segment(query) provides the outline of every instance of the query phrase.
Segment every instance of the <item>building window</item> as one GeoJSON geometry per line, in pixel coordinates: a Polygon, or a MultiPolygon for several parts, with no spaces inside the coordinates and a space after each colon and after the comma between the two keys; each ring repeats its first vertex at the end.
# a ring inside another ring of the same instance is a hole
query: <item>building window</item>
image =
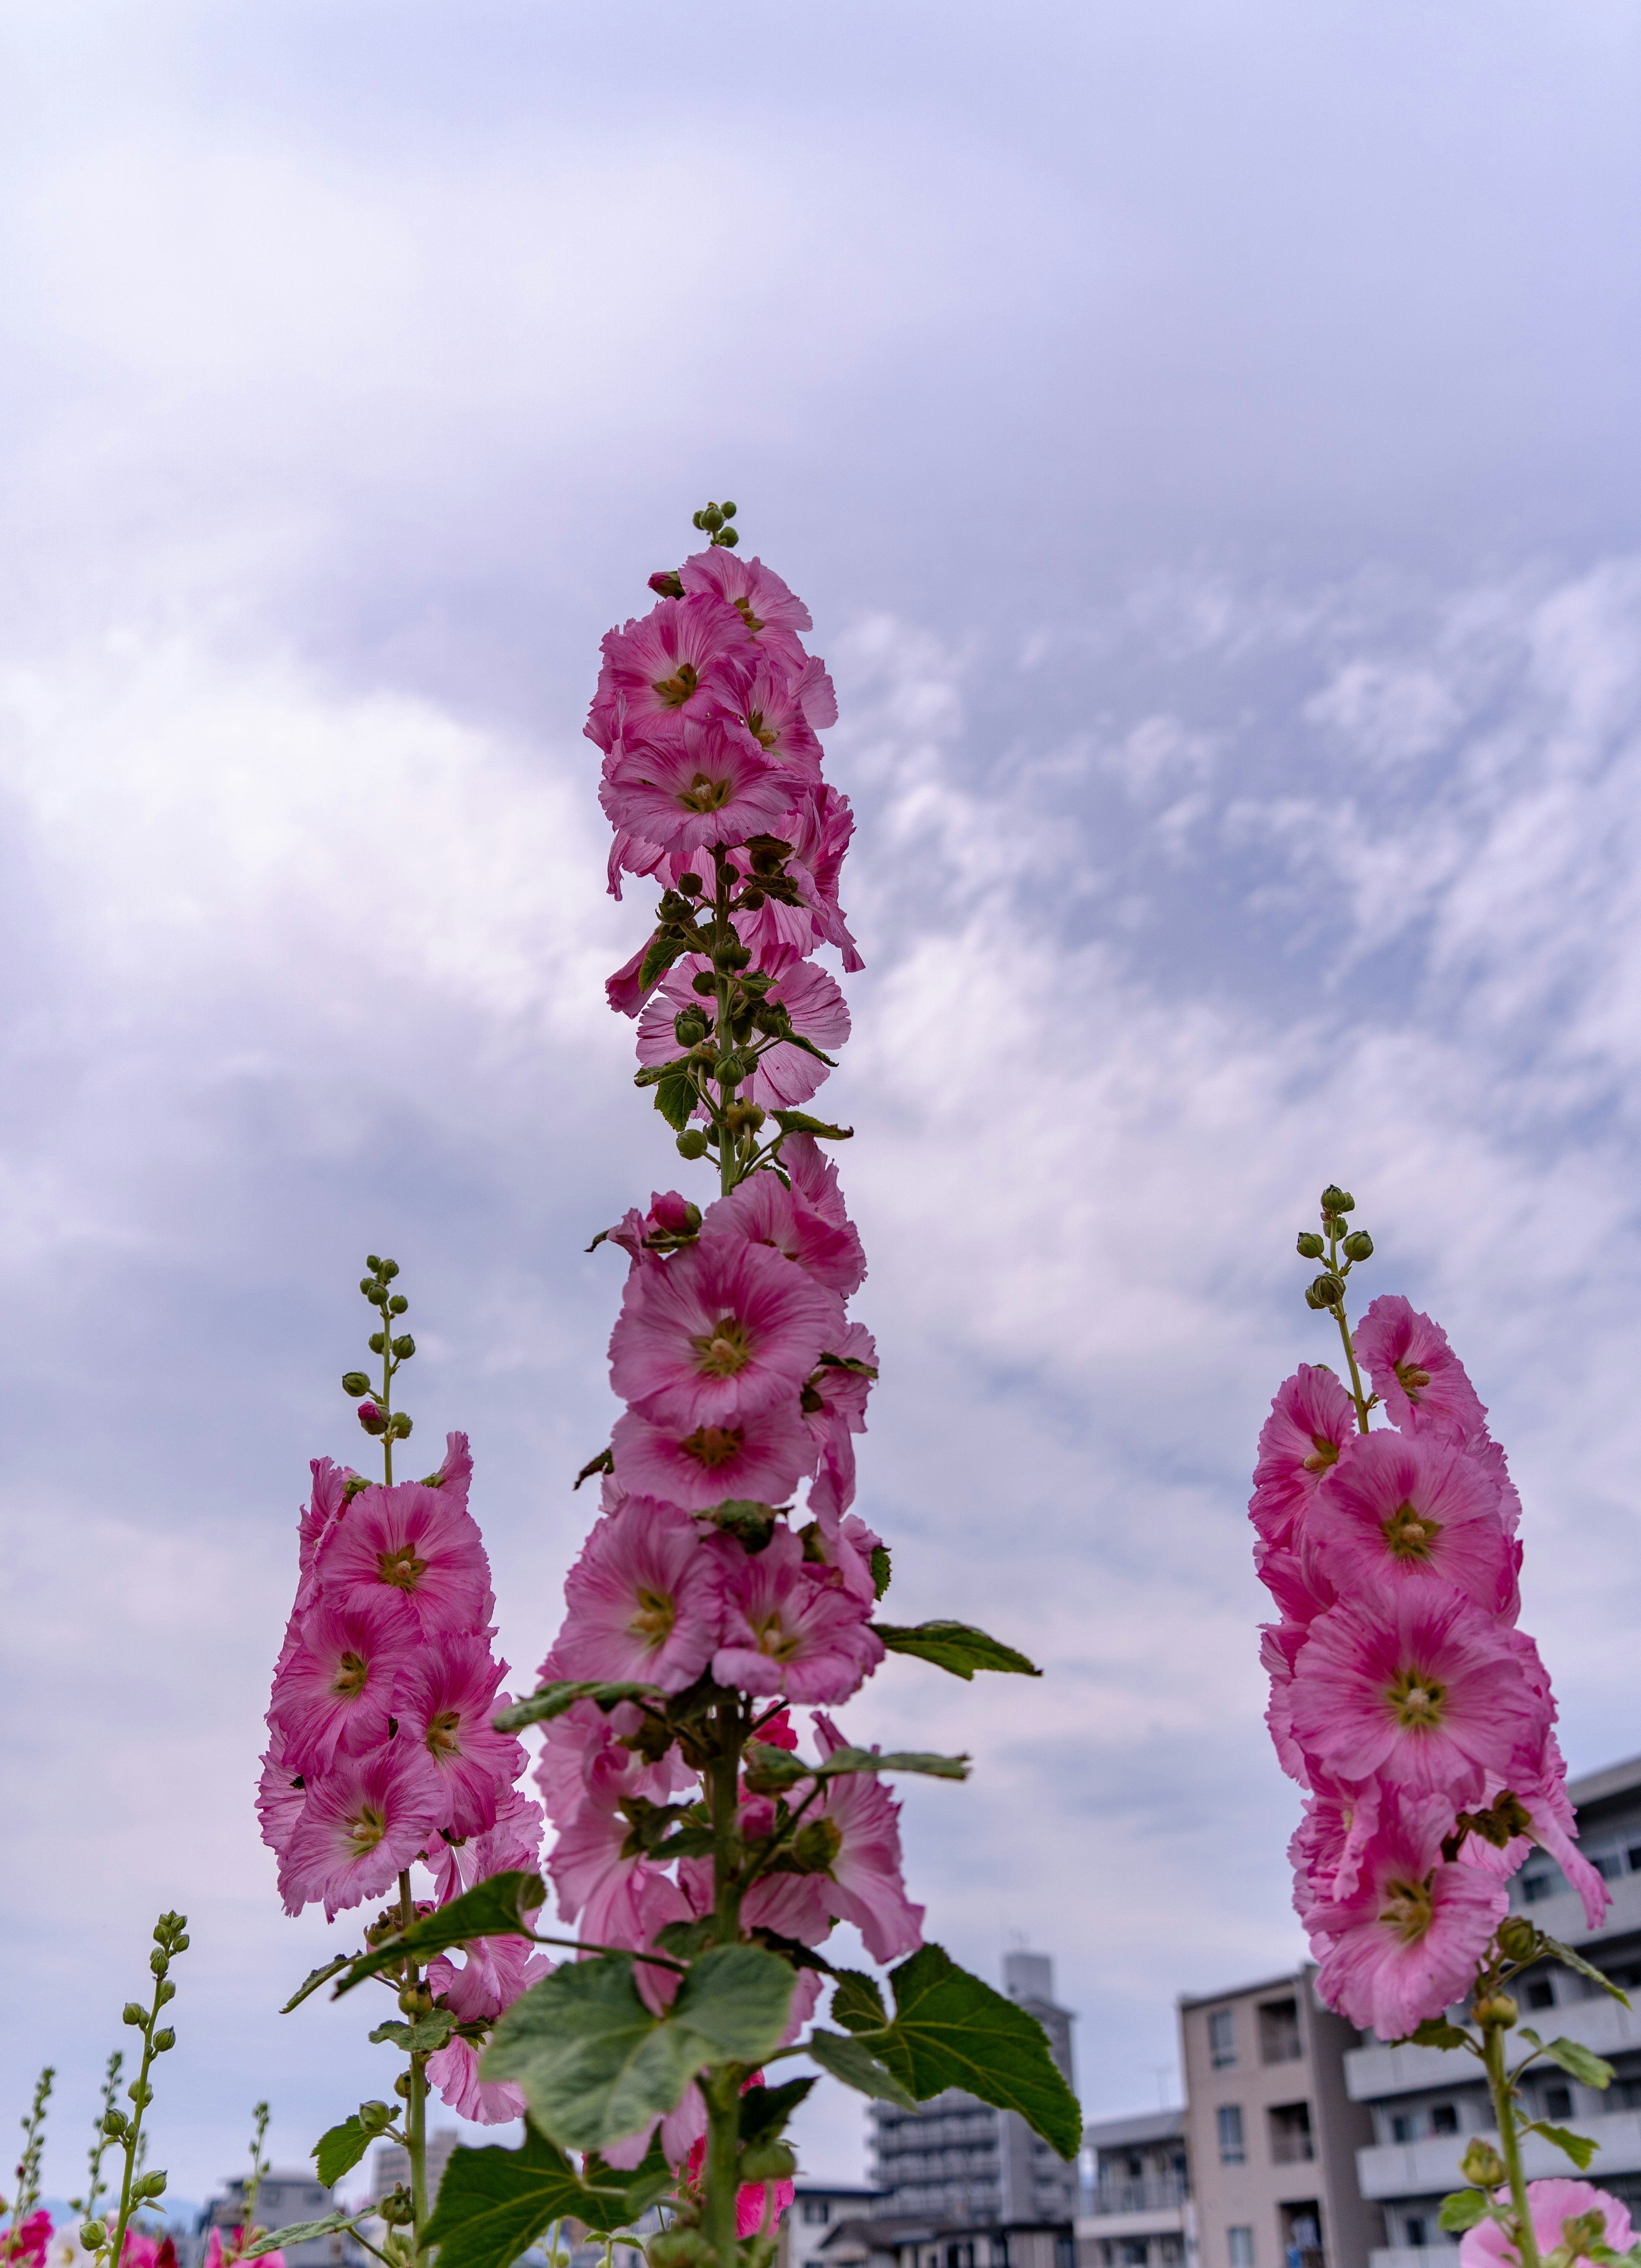
{"type": "Polygon", "coordinates": [[[1416,2139],[1418,2131],[1417,2114],[1409,2113],[1392,2114],[1390,2121],[1391,2139],[1394,2143],[1407,2143],[1416,2139]]]}
{"type": "Polygon", "coordinates": [[[1315,2156],[1308,2102],[1273,2107],[1269,2111],[1271,2162],[1284,2164],[1308,2161],[1315,2156]]]}
{"type": "Polygon", "coordinates": [[[1263,2064],[1271,2065],[1299,2059],[1302,2052],[1297,1999],[1260,2005],[1258,2014],[1261,2058],[1263,2064]]]}
{"type": "Polygon", "coordinates": [[[1121,2268],[1147,2268],[1148,2247],[1146,2239],[1122,2239],[1120,2248],[1121,2268]]]}
{"type": "Polygon", "coordinates": [[[1055,2248],[1056,2268],[1076,2268],[1076,2241],[1072,2235],[1056,2235],[1055,2248]]]}
{"type": "Polygon", "coordinates": [[[804,2223],[811,2225],[824,2224],[829,2220],[830,2213],[829,2200],[820,2198],[804,2198],[801,2205],[801,2219],[804,2223]]]}
{"type": "Polygon", "coordinates": [[[1552,1895],[1556,1878],[1546,1871],[1534,1874],[1524,1874],[1521,1879],[1521,1892],[1524,1902],[1529,1904],[1540,1902],[1552,1895]]]}
{"type": "Polygon", "coordinates": [[[1541,2097],[1544,2116],[1552,2120],[1560,2120],[1572,2116],[1573,2103],[1570,2088],[1565,2084],[1551,2084],[1542,2088],[1541,2097]]]}
{"type": "Polygon", "coordinates": [[[1254,2231],[1251,2226],[1232,2226],[1227,2228],[1227,2256],[1230,2268],[1255,2268],[1254,2231]]]}
{"type": "Polygon", "coordinates": [[[1208,2021],[1208,2029],[1211,2066],[1216,2069],[1225,2068],[1236,2062],[1233,2013],[1229,2010],[1220,2010],[1211,2014],[1208,2021]]]}
{"type": "Polygon", "coordinates": [[[1432,2134],[1454,2134],[1460,2130],[1456,2106],[1446,2102],[1432,2105],[1430,2111],[1430,2130],[1432,2134]]]}
{"type": "Polygon", "coordinates": [[[1239,2105],[1221,2105],[1218,2110],[1217,2121],[1220,2162],[1226,2165],[1244,2163],[1246,2155],[1242,2111],[1239,2105]]]}
{"type": "Polygon", "coordinates": [[[1555,2006],[1554,1985],[1549,1977],[1530,1980],[1526,1988],[1527,2006],[1534,2010],[1545,2009],[1555,2006]]]}
{"type": "Polygon", "coordinates": [[[1408,2248],[1423,2249],[1426,2243],[1426,2223],[1422,2216],[1408,2215],[1403,2218],[1404,2243],[1408,2248]]]}

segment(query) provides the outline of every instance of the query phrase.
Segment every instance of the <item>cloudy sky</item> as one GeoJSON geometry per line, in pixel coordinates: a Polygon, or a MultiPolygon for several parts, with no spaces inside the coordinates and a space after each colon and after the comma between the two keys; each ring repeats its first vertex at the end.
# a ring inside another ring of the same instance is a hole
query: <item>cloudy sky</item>
{"type": "MultiPolygon", "coordinates": [[[[621,1271],[588,1235],[679,1170],[600,989],[643,932],[643,902],[609,903],[584,713],[600,636],[684,549],[694,506],[732,492],[749,541],[808,598],[843,702],[829,763],[862,816],[846,896],[870,966],[850,987],[857,1035],[828,1096],[860,1132],[842,1162],[872,1263],[858,1307],[883,1351],[862,1505],[895,1547],[899,1617],[966,1616],[1032,1651],[1046,1677],[968,1687],[902,1660],[853,1707],[857,1735],[973,1750],[974,1782],[908,1794],[909,1869],[935,1936],[987,1974],[1020,1940],[1055,1955],[1091,2113],[1147,2107],[1174,2084],[1173,2000],[1296,1959],[1282,1853],[1296,1803],[1266,1750],[1242,1503],[1262,1408],[1297,1359],[1327,1357],[1291,1240],[1337,1176],[1380,1244],[1370,1280],[1434,1308],[1470,1365],[1527,1498],[1526,1616],[1554,1668],[1575,1770],[1640,1749],[1636,1487],[1641,977],[1640,23],[1630,0],[1152,0],[1144,7],[839,0],[802,11],[645,1],[110,0],[92,11],[16,0],[0,21],[0,1152],[8,2100],[48,2058],[61,2073],[47,2188],[74,2186],[100,2066],[162,1905],[192,1917],[153,2156],[195,2198],[238,2165],[251,2102],[269,2094],[283,2161],[387,2078],[351,2005],[274,2013],[327,1933],[281,1917],[250,1800],[309,1456],[356,1448],[336,1375],[362,1352],[364,1253],[398,1256],[420,1346],[408,1398],[422,1435],[470,1430],[507,1653],[524,1679],[546,1647],[585,1511],[567,1484],[611,1418],[602,1354],[621,1271]]],[[[860,2171],[854,2099],[812,2113],[809,2170],[860,2171]]]]}

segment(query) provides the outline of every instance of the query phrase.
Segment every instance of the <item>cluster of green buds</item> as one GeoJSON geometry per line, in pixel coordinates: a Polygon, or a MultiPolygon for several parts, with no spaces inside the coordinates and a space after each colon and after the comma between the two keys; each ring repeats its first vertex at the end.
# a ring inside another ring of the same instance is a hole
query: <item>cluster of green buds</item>
{"type": "Polygon", "coordinates": [[[349,1370],[341,1380],[344,1394],[359,1402],[358,1420],[367,1434],[382,1439],[390,1481],[392,1443],[408,1436],[414,1428],[409,1415],[392,1409],[392,1383],[399,1367],[416,1354],[415,1338],[408,1332],[394,1332],[393,1324],[408,1312],[408,1299],[390,1288],[401,1271],[395,1260],[368,1255],[367,1273],[360,1281],[360,1292],[379,1313],[381,1326],[369,1336],[368,1347],[383,1362],[380,1388],[377,1388],[364,1371],[349,1370]]]}
{"type": "Polygon", "coordinates": [[[710,501],[706,507],[693,513],[693,524],[696,529],[708,534],[712,547],[734,548],[739,541],[739,532],[730,524],[734,519],[738,506],[732,501],[721,504],[710,501]]]}
{"type": "Polygon", "coordinates": [[[1309,1261],[1323,1260],[1327,1264],[1306,1289],[1306,1301],[1312,1309],[1342,1314],[1347,1278],[1352,1266],[1372,1256],[1373,1240],[1364,1228],[1350,1229],[1347,1218],[1356,1206],[1353,1196],[1331,1182],[1321,1197],[1321,1231],[1300,1231],[1295,1246],[1300,1257],[1309,1261]]]}
{"type": "Polygon", "coordinates": [[[172,1911],[162,1914],[155,1925],[149,1963],[154,1983],[151,2006],[129,2001],[122,2013],[122,2022],[142,2035],[143,2052],[138,2074],[125,2091],[134,2109],[129,2114],[114,2106],[107,2095],[101,2125],[102,2137],[122,2149],[124,2163],[118,2213],[111,2233],[104,2218],[92,2217],[81,2224],[81,2238],[88,2251],[117,2263],[122,2257],[125,2235],[132,2214],[162,2198],[168,2180],[166,2172],[141,2173],[143,2117],[154,2096],[149,2076],[154,2059],[175,2047],[176,2035],[172,2026],[159,2024],[160,2013],[175,1996],[176,1988],[169,1975],[170,1964],[188,1948],[186,1917],[172,1911]]]}
{"type": "MultiPolygon", "coordinates": [[[[11,2228],[0,2240],[0,2262],[9,2263],[26,2257],[22,2228],[38,2205],[45,2115],[55,2077],[55,2068],[47,2066],[40,2071],[29,2111],[21,2121],[25,2146],[15,2169],[18,2189],[10,2206],[11,2228]]],[[[7,2201],[0,2197],[0,2213],[8,2211],[7,2201]]]]}

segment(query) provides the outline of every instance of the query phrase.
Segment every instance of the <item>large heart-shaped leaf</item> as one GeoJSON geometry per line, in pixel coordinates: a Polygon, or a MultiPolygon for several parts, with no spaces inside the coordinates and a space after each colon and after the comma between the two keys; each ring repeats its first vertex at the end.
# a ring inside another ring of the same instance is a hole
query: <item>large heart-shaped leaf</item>
{"type": "Polygon", "coordinates": [[[953,1962],[941,1948],[929,1944],[890,1973],[897,2007],[894,2021],[881,2031],[855,2030],[855,2036],[921,2102],[951,2088],[959,2088],[997,2107],[1016,2111],[1065,2159],[1075,2159],[1082,2141],[1082,2119],[1078,2102],[1052,2058],[1044,2028],[1027,2012],[953,1962]]]}
{"type": "Polygon", "coordinates": [[[560,2150],[526,2123],[524,2145],[519,2150],[457,2148],[451,2156],[423,2237],[438,2247],[442,2268],[508,2268],[556,2220],[575,2220],[595,2233],[607,2235],[631,2225],[649,2205],[673,2188],[675,2177],[656,2143],[639,2169],[622,2174],[590,2159],[584,2179],[560,2150]]]}
{"type": "Polygon", "coordinates": [[[546,1891],[540,1874],[526,1871],[507,1871],[487,1878],[464,1895],[417,1920],[408,1929],[375,1947],[354,1961],[332,1998],[340,1997],[370,1977],[407,1957],[421,1964],[455,1944],[486,1936],[511,1934],[531,1938],[534,1933],[524,1912],[538,1912],[545,1902],[546,1891]]]}

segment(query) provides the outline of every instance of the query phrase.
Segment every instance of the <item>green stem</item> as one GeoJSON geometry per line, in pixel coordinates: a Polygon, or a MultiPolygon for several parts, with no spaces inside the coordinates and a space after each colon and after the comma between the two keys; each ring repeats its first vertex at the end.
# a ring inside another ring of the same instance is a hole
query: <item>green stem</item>
{"type": "MultiPolygon", "coordinates": [[[[734,1083],[719,1082],[719,1159],[721,1194],[727,1195],[736,1187],[738,1179],[738,1142],[730,1135],[723,1116],[734,1099],[734,1083]]],[[[729,1023],[733,971],[720,963],[715,963],[717,975],[715,1036],[719,1057],[733,1046],[729,1023]]],[[[729,912],[731,886],[727,877],[727,862],[722,851],[715,851],[716,880],[715,907],[715,939],[722,946],[733,932],[729,912]]]]}
{"type": "Polygon", "coordinates": [[[717,2254],[721,2268],[736,2268],[738,2243],[736,2232],[737,2156],[739,2140],[740,2080],[736,2066],[727,2065],[703,2073],[701,2082],[708,2110],[708,2139],[704,2173],[704,2208],[703,2231],[717,2254]]]}
{"type": "MultiPolygon", "coordinates": [[[[1356,1407],[1359,1432],[1365,1433],[1369,1432],[1368,1400],[1364,1389],[1346,1317],[1343,1301],[1342,1298],[1331,1310],[1339,1329],[1352,1383],[1352,1397],[1356,1407]]],[[[1340,1241],[1336,1226],[1329,1231],[1328,1264],[1330,1271],[1340,1274],[1338,1247],[1340,1241]]]]}
{"type": "MultiPolygon", "coordinates": [[[[739,1823],[740,1755],[746,1732],[740,1701],[728,1697],[715,1706],[716,1751],[708,1770],[708,1793],[714,1842],[714,1935],[720,1946],[740,1940],[743,1852],[739,1823]]],[[[737,2257],[736,2205],[741,2066],[727,2064],[712,2067],[702,2075],[701,2083],[709,2114],[708,2144],[704,2170],[704,2233],[717,2252],[722,2268],[735,2268],[737,2257]]]]}
{"type": "Polygon", "coordinates": [[[134,2114],[124,2138],[124,2159],[118,2216],[107,2257],[112,2268],[120,2268],[127,2229],[132,2208],[131,2193],[138,2166],[143,2120],[151,2095],[148,2077],[155,2055],[152,2041],[165,2000],[161,1996],[162,1979],[157,1977],[150,2020],[143,2035],[144,2047],[138,2077],[128,2091],[134,2105],[134,2114]]]}
{"type": "MultiPolygon", "coordinates": [[[[423,2250],[422,2232],[429,2215],[426,2174],[426,2105],[425,2055],[412,2052],[410,2057],[406,2113],[404,2118],[405,2139],[411,2175],[413,2254],[419,2260],[423,2250]]],[[[409,1929],[416,1918],[408,1870],[401,1870],[399,1877],[401,1930],[409,1929]]],[[[401,1981],[406,1987],[419,1982],[419,1967],[412,1961],[406,1967],[401,1981]]]]}
{"type": "Polygon", "coordinates": [[[1503,2026],[1483,2023],[1483,2055],[1515,2219],[1514,2241],[1520,2268],[1542,2268],[1532,2219],[1524,2175],[1511,2084],[1507,2071],[1503,2026]]]}

